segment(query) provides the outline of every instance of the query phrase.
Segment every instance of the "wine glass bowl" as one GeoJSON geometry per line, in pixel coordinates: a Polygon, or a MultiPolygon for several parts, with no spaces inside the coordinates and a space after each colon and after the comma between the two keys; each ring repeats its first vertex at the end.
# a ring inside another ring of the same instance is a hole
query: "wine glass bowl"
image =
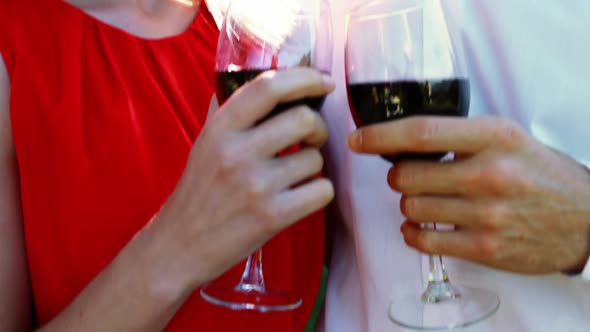
{"type": "MultiPolygon", "coordinates": [[[[251,80],[266,70],[278,70],[296,67],[311,67],[323,73],[330,74],[332,66],[332,29],[329,3],[323,0],[285,0],[281,1],[269,0],[233,0],[220,33],[216,62],[216,95],[221,104],[246,82],[251,80]]],[[[311,97],[279,105],[262,121],[296,105],[303,104],[319,112],[325,100],[325,96],[311,97]]]]}
{"type": "MultiPolygon", "coordinates": [[[[467,116],[469,109],[470,86],[463,57],[459,56],[457,35],[447,28],[447,20],[431,7],[423,6],[421,1],[401,0],[375,2],[357,7],[347,17],[347,45],[345,54],[347,85],[350,106],[355,122],[359,127],[414,116],[467,116]]],[[[383,157],[393,162],[405,159],[419,159],[440,160],[447,152],[421,154],[411,153],[383,157]]]]}
{"type": "MultiPolygon", "coordinates": [[[[330,73],[332,65],[332,36],[329,4],[323,0],[233,0],[226,14],[220,32],[215,66],[216,76],[216,95],[220,104],[226,102],[236,90],[265,71],[272,70],[281,70],[297,67],[310,67],[325,73],[330,73]]],[[[302,297],[291,289],[270,289],[265,282],[262,261],[262,248],[248,258],[245,269],[238,284],[224,284],[216,280],[200,289],[201,297],[210,303],[234,310],[253,310],[261,312],[284,311],[297,309],[302,303],[302,297]]],[[[280,104],[258,123],[289,109],[303,104],[319,112],[325,99],[324,97],[308,97],[286,103],[280,104]]]]}
{"type": "MultiPolygon", "coordinates": [[[[470,84],[462,43],[460,21],[443,8],[440,0],[398,0],[394,1],[374,1],[357,7],[347,15],[345,65],[349,104],[355,123],[359,127],[418,116],[457,117],[467,117],[469,112],[470,84]]],[[[493,315],[499,307],[499,298],[492,292],[476,287],[466,287],[452,284],[440,256],[429,256],[430,267],[427,288],[423,293],[395,294],[389,310],[389,318],[395,323],[406,328],[424,331],[447,330],[472,325],[493,315]]],[[[393,163],[409,159],[416,159],[438,162],[453,151],[439,151],[426,153],[408,152],[382,157],[393,163]]]]}

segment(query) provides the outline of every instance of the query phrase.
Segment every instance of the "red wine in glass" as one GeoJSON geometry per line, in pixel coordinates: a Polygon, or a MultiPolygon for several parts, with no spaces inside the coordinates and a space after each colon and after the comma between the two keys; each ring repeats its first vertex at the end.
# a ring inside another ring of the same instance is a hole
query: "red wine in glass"
{"type": "MultiPolygon", "coordinates": [[[[468,116],[470,95],[470,87],[468,79],[453,78],[449,79],[425,80],[421,81],[415,80],[407,80],[384,82],[352,83],[347,86],[349,102],[355,123],[359,127],[400,119],[412,116],[452,116],[463,117],[468,116]]],[[[400,160],[415,159],[440,160],[447,152],[438,153],[406,153],[382,157],[394,163],[400,160]]]]}
{"type": "MultiPolygon", "coordinates": [[[[256,69],[245,69],[247,70],[233,71],[224,71],[216,73],[216,95],[220,104],[223,104],[236,90],[249,81],[255,78],[266,70],[256,69]]],[[[284,111],[300,105],[305,105],[314,110],[319,112],[323,105],[326,98],[324,95],[319,97],[308,97],[285,103],[280,104],[265,117],[260,122],[264,121],[284,111]]]]}

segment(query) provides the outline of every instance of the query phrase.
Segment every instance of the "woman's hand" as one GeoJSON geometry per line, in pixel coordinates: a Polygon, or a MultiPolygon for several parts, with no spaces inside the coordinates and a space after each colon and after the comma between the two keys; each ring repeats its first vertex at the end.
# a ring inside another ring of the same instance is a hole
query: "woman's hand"
{"type": "Polygon", "coordinates": [[[393,189],[402,193],[401,208],[408,221],[401,226],[407,244],[425,253],[455,256],[501,269],[528,274],[539,274],[580,269],[587,260],[590,250],[590,173],[574,160],[541,144],[512,122],[498,118],[453,118],[415,117],[361,129],[351,135],[349,144],[354,151],[376,154],[393,154],[405,152],[455,151],[456,160],[448,162],[403,161],[391,168],[387,181],[393,189]],[[422,229],[421,224],[432,222],[456,226],[453,231],[438,231],[422,229]]]}
{"type": "Polygon", "coordinates": [[[163,268],[187,278],[194,288],[213,279],[246,257],[276,234],[304,217],[326,206],[333,199],[334,191],[331,182],[323,178],[316,178],[323,166],[323,159],[318,149],[327,141],[327,130],[318,113],[305,106],[296,107],[255,126],[257,122],[270,112],[278,103],[296,100],[304,97],[325,95],[335,88],[330,79],[310,69],[294,69],[285,71],[265,73],[238,90],[220,109],[210,116],[190,154],[186,169],[176,189],[149,228],[156,228],[160,238],[173,247],[176,254],[163,268]],[[298,143],[303,143],[304,149],[282,157],[276,157],[278,153],[298,143]]]}

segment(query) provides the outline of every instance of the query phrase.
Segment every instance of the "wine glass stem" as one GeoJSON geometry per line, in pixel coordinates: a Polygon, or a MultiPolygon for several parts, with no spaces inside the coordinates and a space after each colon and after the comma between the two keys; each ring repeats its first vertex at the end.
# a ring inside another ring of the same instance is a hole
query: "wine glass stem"
{"type": "MultiPolygon", "coordinates": [[[[443,262],[442,256],[438,255],[429,255],[429,266],[428,285],[426,290],[422,296],[422,301],[429,303],[437,303],[456,299],[460,297],[460,292],[451,283],[443,262]]],[[[432,229],[436,230],[436,224],[432,223],[432,229]]]]}
{"type": "Polygon", "coordinates": [[[265,285],[263,272],[262,259],[262,249],[258,249],[258,250],[248,257],[245,269],[242,275],[238,288],[258,291],[263,292],[265,289],[265,285]]]}

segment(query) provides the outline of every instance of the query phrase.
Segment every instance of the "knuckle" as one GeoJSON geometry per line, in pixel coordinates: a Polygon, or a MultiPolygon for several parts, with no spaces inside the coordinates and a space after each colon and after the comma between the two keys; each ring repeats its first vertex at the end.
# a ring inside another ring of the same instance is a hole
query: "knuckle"
{"type": "Polygon", "coordinates": [[[497,141],[508,147],[516,147],[520,146],[523,141],[525,137],[524,131],[518,124],[511,120],[507,119],[500,119],[495,129],[495,137],[497,141]]]}
{"type": "Polygon", "coordinates": [[[321,196],[323,199],[324,204],[322,205],[326,205],[334,199],[336,194],[334,185],[331,181],[327,180],[325,180],[325,184],[324,188],[326,188],[322,191],[323,195],[324,196],[321,196]]]}
{"type": "Polygon", "coordinates": [[[313,199],[309,199],[309,207],[312,207],[316,209],[320,207],[325,207],[335,196],[335,191],[333,183],[327,179],[323,178],[318,180],[315,180],[316,184],[313,195],[313,199]]]}
{"type": "Polygon", "coordinates": [[[417,122],[415,130],[413,131],[414,135],[414,143],[418,148],[422,148],[428,146],[434,137],[436,137],[440,129],[438,122],[434,120],[430,119],[422,118],[424,119],[416,119],[417,122]]]}
{"type": "Polygon", "coordinates": [[[255,175],[251,173],[249,176],[244,176],[245,181],[245,189],[247,197],[255,204],[260,204],[260,202],[264,202],[270,190],[270,184],[268,180],[264,177],[255,175]]]}
{"type": "Polygon", "coordinates": [[[421,210],[420,209],[419,204],[417,199],[413,198],[407,198],[407,197],[402,199],[401,210],[404,215],[405,216],[410,219],[414,219],[417,215],[416,213],[421,210]]]}
{"type": "Polygon", "coordinates": [[[326,124],[320,115],[316,112],[313,113],[315,113],[316,121],[315,131],[319,137],[319,140],[323,143],[324,143],[328,140],[329,136],[329,132],[326,124]]]}
{"type": "Polygon", "coordinates": [[[477,244],[477,249],[482,260],[490,262],[495,260],[498,254],[499,246],[498,241],[494,238],[490,236],[481,236],[477,244]]]}
{"type": "Polygon", "coordinates": [[[401,192],[409,194],[413,192],[413,187],[417,181],[417,172],[411,167],[407,164],[402,162],[397,165],[399,166],[393,167],[398,169],[394,173],[394,180],[395,188],[401,192]]]}
{"type": "Polygon", "coordinates": [[[281,219],[277,210],[278,209],[273,208],[271,204],[265,204],[260,202],[256,206],[255,216],[259,227],[261,231],[265,234],[269,236],[274,234],[281,228],[279,223],[281,219]]]}
{"type": "Polygon", "coordinates": [[[449,241],[438,241],[436,245],[436,250],[433,250],[432,255],[453,255],[455,256],[460,255],[460,248],[449,241]]]}
{"type": "Polygon", "coordinates": [[[388,183],[390,187],[400,192],[404,192],[403,187],[402,188],[404,176],[402,176],[402,165],[401,163],[395,166],[396,167],[391,168],[388,174],[388,183]]]}
{"type": "Polygon", "coordinates": [[[493,205],[481,209],[480,222],[483,227],[488,230],[494,232],[500,230],[501,227],[506,217],[505,209],[499,205],[493,205]]]}
{"type": "Polygon", "coordinates": [[[240,169],[239,164],[239,154],[234,152],[231,144],[225,143],[217,143],[217,148],[213,148],[213,152],[214,156],[213,158],[216,162],[218,169],[223,176],[232,176],[240,169]]]}
{"type": "Polygon", "coordinates": [[[302,68],[301,66],[299,72],[303,79],[311,83],[312,84],[321,84],[322,82],[322,78],[320,72],[315,69],[308,67],[303,66],[302,68]]]}
{"type": "MultiPolygon", "coordinates": [[[[204,127],[210,129],[208,131],[217,132],[225,130],[222,128],[231,118],[231,122],[243,122],[249,118],[247,108],[244,107],[237,102],[234,95],[232,95],[215,111],[210,115],[204,127]]],[[[252,83],[246,83],[242,89],[246,89],[252,83]]]]}
{"type": "Polygon", "coordinates": [[[381,149],[384,145],[384,141],[382,136],[378,132],[378,131],[370,128],[366,128],[361,131],[362,139],[359,140],[357,144],[358,144],[361,150],[370,149],[381,149]]]}
{"type": "Polygon", "coordinates": [[[417,249],[424,253],[432,255],[433,254],[435,254],[430,234],[426,231],[422,231],[418,233],[416,240],[416,245],[417,249]]]}
{"type": "Polygon", "coordinates": [[[328,85],[326,81],[323,76],[324,76],[322,73],[316,70],[312,70],[312,81],[322,88],[326,88],[328,85]]]}
{"type": "Polygon", "coordinates": [[[313,70],[312,83],[313,84],[315,85],[317,90],[318,89],[324,91],[330,91],[334,89],[334,83],[330,81],[332,80],[330,79],[326,79],[326,74],[316,70],[313,70]]]}
{"type": "Polygon", "coordinates": [[[536,192],[538,191],[538,184],[529,177],[527,176],[521,176],[523,177],[518,177],[518,179],[514,184],[514,188],[515,190],[519,190],[519,192],[527,193],[536,192]]]}
{"type": "MultiPolygon", "coordinates": [[[[250,116],[245,108],[238,105],[234,105],[234,103],[228,105],[224,107],[227,107],[231,109],[221,111],[221,114],[226,117],[231,117],[231,122],[234,123],[245,123],[249,121],[250,117],[250,116]]],[[[230,121],[225,120],[228,122],[230,121]]]]}
{"type": "Polygon", "coordinates": [[[310,162],[312,172],[317,172],[321,171],[324,165],[324,159],[322,155],[319,150],[315,149],[313,149],[308,152],[309,154],[309,164],[310,162]]]}
{"type": "Polygon", "coordinates": [[[251,85],[255,88],[258,93],[263,94],[274,94],[276,86],[274,80],[276,75],[273,71],[264,72],[251,82],[251,85]]]}
{"type": "Polygon", "coordinates": [[[311,133],[314,129],[318,118],[317,114],[307,106],[301,106],[297,108],[296,115],[296,120],[298,125],[303,131],[307,133],[311,133]]]}
{"type": "Polygon", "coordinates": [[[498,196],[503,196],[510,192],[512,187],[510,184],[515,171],[515,169],[511,161],[506,159],[497,159],[488,164],[480,174],[480,181],[491,194],[498,196]]]}
{"type": "Polygon", "coordinates": [[[531,172],[527,170],[523,166],[518,164],[515,162],[513,167],[511,169],[510,175],[507,175],[507,179],[511,184],[509,193],[513,195],[519,195],[531,193],[535,192],[539,192],[539,187],[538,178],[534,176],[531,176],[531,172]]]}

